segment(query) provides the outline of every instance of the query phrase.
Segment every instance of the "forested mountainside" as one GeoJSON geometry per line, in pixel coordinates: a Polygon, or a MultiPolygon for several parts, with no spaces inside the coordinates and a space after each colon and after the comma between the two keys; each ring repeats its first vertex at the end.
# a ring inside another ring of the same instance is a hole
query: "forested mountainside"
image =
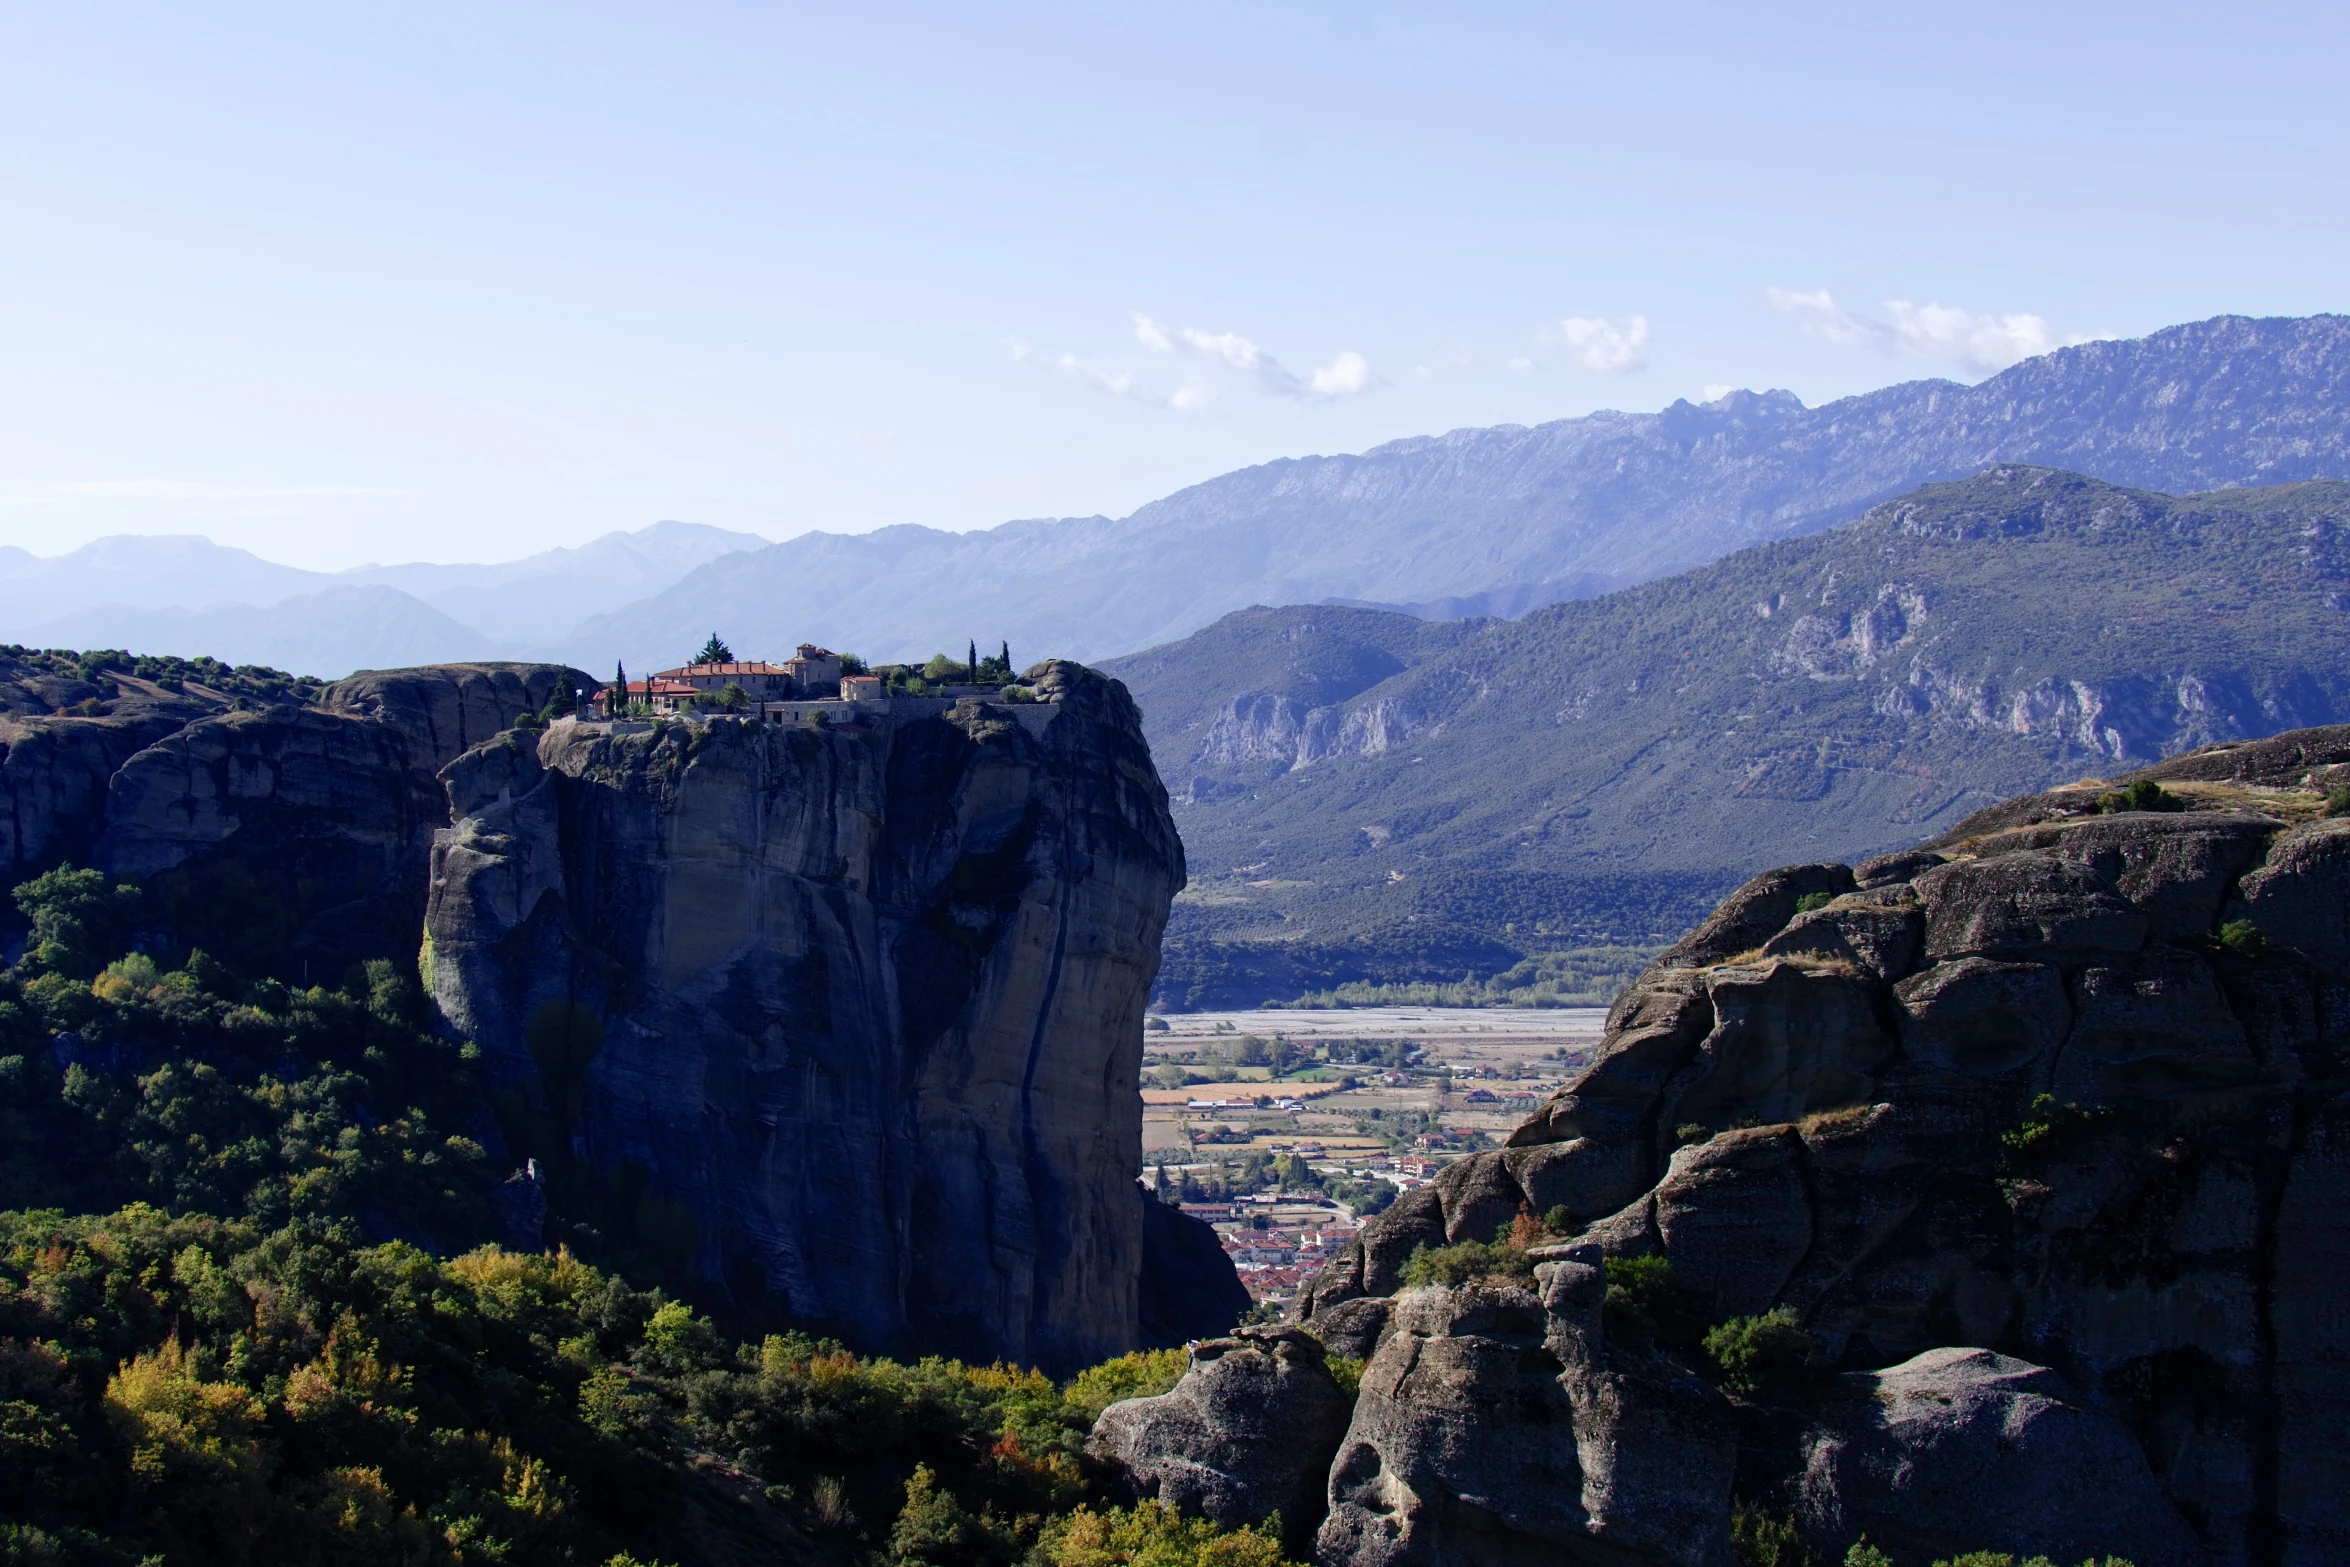
{"type": "Polygon", "coordinates": [[[1440,984],[1501,974],[1510,993],[1606,994],[1730,884],[1789,856],[1855,857],[1935,831],[1995,799],[2216,742],[2350,718],[2350,487],[2331,481],[2176,498],[2043,468],[2005,467],[1888,502],[1852,526],[1750,549],[1707,567],[1604,597],[1441,632],[1359,610],[1250,610],[1179,644],[1106,665],[1134,688],[1190,852],[1191,880],[1171,928],[1160,996],[1165,1005],[1241,1003],[1362,984],[1440,984]],[[1375,678],[1351,692],[1333,669],[1375,678]]]}
{"type": "Polygon", "coordinates": [[[2002,461],[2056,466],[2173,494],[2350,474],[2350,317],[2216,318],[2130,340],[2078,345],[2028,361],[1976,385],[1915,381],[1807,410],[1788,392],[1733,393],[1713,403],[1418,437],[1355,454],[1286,459],[1218,477],[1149,504],[1128,517],[1025,521],[961,535],[908,525],[855,536],[815,533],[703,567],[664,592],[584,625],[559,647],[564,657],[600,665],[616,647],[633,661],[694,644],[715,623],[742,645],[787,646],[806,636],[877,658],[922,657],[936,647],[1007,636],[1016,650],[1094,660],[1179,638],[1234,609],[1341,601],[1410,606],[1430,615],[1505,614],[1687,569],[1757,543],[1836,525],[1922,483],[1955,479],[2002,461]]]}
{"type": "Polygon", "coordinates": [[[1949,1564],[2125,1558],[2141,1567],[2318,1567],[2350,1555],[2350,1318],[2341,1309],[2350,1191],[2350,726],[2206,748],[2113,780],[2023,797],[1974,814],[1920,849],[1770,870],[1739,888],[1618,999],[1595,1058],[1497,1150],[1464,1158],[1375,1218],[1312,1279],[1291,1326],[1204,1345],[1170,1394],[1111,1407],[1094,1435],[1140,1491],[1232,1519],[1274,1502],[1322,1567],[1484,1562],[1949,1564]],[[1356,1388],[1336,1385],[1328,1356],[1366,1357],[1356,1388]]]}

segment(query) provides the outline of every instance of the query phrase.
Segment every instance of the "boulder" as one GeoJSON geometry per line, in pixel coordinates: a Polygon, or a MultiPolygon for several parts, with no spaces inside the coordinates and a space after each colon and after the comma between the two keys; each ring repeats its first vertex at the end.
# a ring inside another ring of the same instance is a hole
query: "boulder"
{"type": "Polygon", "coordinates": [[[2160,940],[2207,936],[2216,928],[2223,896],[2238,876],[2257,862],[2279,825],[2271,818],[2246,814],[2199,812],[2181,814],[2132,812],[2101,816],[2057,827],[2044,827],[2013,835],[2017,842],[2052,850],[2060,859],[2085,865],[2111,890],[2147,917],[2149,938],[2160,940]]]}
{"type": "Polygon", "coordinates": [[[1325,1480],[1350,1418],[1351,1404],[1324,1364],[1324,1348],[1312,1335],[1293,1328],[1242,1328],[1233,1335],[1196,1344],[1184,1377],[1165,1395],[1112,1404],[1097,1421],[1088,1442],[1089,1453],[1118,1467],[1129,1490],[1228,1528],[1258,1525],[1277,1512],[1291,1552],[1300,1555],[1321,1521],[1325,1480]]]}
{"type": "Polygon", "coordinates": [[[1751,966],[1729,966],[1711,972],[1708,987],[1715,1024],[1688,1064],[1667,1086],[1656,1132],[1660,1142],[1670,1141],[1685,1124],[1719,1128],[1743,1118],[1767,1123],[1789,1121],[1809,1111],[1865,1102],[1873,1095],[1875,1074],[1895,1055],[1895,1043],[1882,1027],[1869,981],[1844,972],[1814,972],[1793,961],[1778,959],[1751,966]]]}
{"type": "Polygon", "coordinates": [[[1902,1561],[1950,1558],[1972,1549],[2067,1562],[2118,1555],[2141,1567],[2188,1567],[2202,1558],[2196,1540],[2156,1483],[2141,1447],[2118,1421],[2076,1399],[2056,1372],[1979,1348],[1934,1349],[1894,1367],[1840,1378],[1839,1397],[1823,1402],[1806,1444],[1795,1494],[1797,1517],[1815,1552],[1835,1560],[1861,1535],[1902,1561]]]}
{"type": "Polygon", "coordinates": [[[1748,1316],[1768,1309],[1812,1243],[1812,1217],[1804,1180],[1802,1140],[1792,1126],[1777,1126],[1725,1132],[1676,1153],[1653,1195],[1653,1222],[1660,1250],[1683,1281],[1712,1301],[1717,1317],[1748,1316]]]}
{"type": "Polygon", "coordinates": [[[2044,960],[2078,959],[2136,951],[2143,944],[2149,924],[2145,915],[2107,889],[2095,870],[2084,864],[2036,852],[2020,851],[1955,862],[1920,875],[1913,883],[1927,911],[1927,954],[1936,961],[1971,955],[2044,960]]]}
{"type": "Polygon", "coordinates": [[[1664,1083],[1685,1066],[1715,1024],[1707,977],[1703,972],[1657,966],[1643,973],[1611,1007],[1602,1042],[1591,1063],[1509,1137],[1511,1147],[1586,1138],[1606,1145],[1640,1139],[1664,1083]]]}
{"type": "Polygon", "coordinates": [[[1606,1287],[1593,1258],[1538,1269],[1542,1293],[1498,1283],[1415,1290],[1396,1299],[1393,1328],[1367,1367],[1351,1424],[1329,1476],[1330,1511],[1314,1545],[1318,1567],[1378,1567],[1405,1563],[1444,1567],[1582,1560],[1729,1567],[1728,1514],[1736,1447],[1726,1403],[1697,1379],[1649,1356],[1612,1353],[1599,1335],[1599,1303],[1606,1287]]]}
{"type": "Polygon", "coordinates": [[[1557,1361],[1577,1432],[1587,1536],[1616,1555],[1695,1566],[1724,1563],[1730,1556],[1727,1526],[1730,1494],[1738,1461],[1733,1413],[1719,1392],[1664,1356],[1608,1345],[1604,1330],[1605,1273],[1596,1247],[1571,1247],[1535,1271],[1550,1324],[1545,1346],[1557,1361]]]}
{"type": "Polygon", "coordinates": [[[1505,1148],[1498,1157],[1534,1214],[1546,1216],[1563,1207],[1570,1222],[1579,1224],[1616,1210],[1639,1194],[1650,1182],[1651,1157],[1645,1142],[1627,1142],[1611,1146],[1594,1139],[1579,1138],[1572,1141],[1505,1148]]]}
{"type": "Polygon", "coordinates": [[[411,767],[429,776],[471,748],[514,726],[517,719],[556,704],[568,711],[575,692],[594,688],[601,683],[568,666],[541,663],[495,662],[438,665],[383,671],[363,671],[327,686],[318,705],[327,711],[372,720],[398,737],[411,767]]]}
{"type": "Polygon", "coordinates": [[[2262,866],[2241,878],[2238,903],[2228,911],[2232,917],[2249,918],[2269,940],[2294,951],[2335,974],[2350,968],[2350,818],[2313,822],[2288,831],[2277,840],[2262,866]]]}
{"type": "Polygon", "coordinates": [[[2071,1010],[2061,972],[2054,967],[1969,957],[1937,965],[1894,986],[1903,1050],[1911,1061],[1927,1069],[1987,1079],[2028,1066],[2050,1055],[2069,1029],[2071,1010]]]}
{"type": "Polygon", "coordinates": [[[1394,1327],[1365,1370],[1352,1419],[1328,1477],[1329,1513],[1314,1544],[1317,1567],[1389,1567],[1540,1560],[1584,1538],[1586,1524],[1573,1411],[1544,1342],[1549,1322],[1540,1300],[1527,1288],[1474,1286],[1413,1290],[1396,1300],[1394,1327]]]}
{"type": "Polygon", "coordinates": [[[1822,863],[1782,868],[1762,873],[1735,890],[1692,932],[1657,960],[1660,968],[1704,968],[1757,950],[1796,916],[1798,900],[1812,894],[1838,895],[1854,889],[1852,870],[1841,864],[1822,863]]]}
{"type": "Polygon", "coordinates": [[[1898,885],[1850,895],[1798,917],[1762,946],[1763,957],[1802,956],[1845,964],[1873,980],[1897,980],[1911,971],[1920,948],[1924,921],[1922,909],[1908,896],[1906,887],[1898,885]]]}
{"type": "Polygon", "coordinates": [[[1309,1329],[1331,1355],[1366,1361],[1374,1354],[1390,1323],[1393,1303],[1391,1297],[1358,1297],[1323,1307],[1311,1316],[1309,1329]]]}
{"type": "Polygon", "coordinates": [[[1945,862],[1944,855],[1929,849],[1914,849],[1890,852],[1865,859],[1854,869],[1856,887],[1864,890],[1907,884],[1918,875],[1945,862]]]}

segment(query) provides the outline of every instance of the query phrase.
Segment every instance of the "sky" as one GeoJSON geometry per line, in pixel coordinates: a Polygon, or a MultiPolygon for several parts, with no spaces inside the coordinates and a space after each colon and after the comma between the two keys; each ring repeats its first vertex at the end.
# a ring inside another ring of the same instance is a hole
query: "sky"
{"type": "Polygon", "coordinates": [[[2334,77],[2350,46],[2350,9],[2299,4],[1676,5],[1082,4],[788,6],[760,4],[126,4],[0,7],[0,540],[51,556],[108,533],[201,533],[301,567],[509,558],[670,517],[766,535],[1124,512],[1184,485],[1275,456],[1357,450],[1397,437],[1784,386],[1812,403],[1923,375],[1976,380],[2031,352],[2225,313],[2304,314],[2350,307],[2350,127],[2334,77]]]}

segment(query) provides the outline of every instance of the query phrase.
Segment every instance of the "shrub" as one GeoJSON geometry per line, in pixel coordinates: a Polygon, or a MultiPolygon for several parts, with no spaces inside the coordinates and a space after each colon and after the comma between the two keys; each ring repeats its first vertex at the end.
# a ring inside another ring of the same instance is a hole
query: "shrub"
{"type": "Polygon", "coordinates": [[[1824,1351],[1817,1337],[1802,1327],[1792,1307],[1781,1305],[1759,1315],[1734,1318],[1707,1331],[1702,1345],[1724,1388],[1749,1397],[1763,1392],[1796,1390],[1812,1379],[1824,1365],[1824,1351]]]}
{"type": "Polygon", "coordinates": [[[1690,1347],[1698,1343],[1706,1323],[1693,1295],[1664,1258],[1652,1257],[1609,1258],[1605,1265],[1608,1282],[1603,1308],[1605,1328],[1610,1338],[1667,1347],[1690,1347]]]}
{"type": "Polygon", "coordinates": [[[1733,1506],[1731,1522],[1731,1541],[1734,1555],[1740,1567],[1809,1567],[1810,1559],[1802,1545],[1792,1515],[1778,1516],[1740,1506],[1733,1506]]]}
{"type": "Polygon", "coordinates": [[[2235,953],[2245,956],[2256,956],[2266,948],[2267,940],[2263,932],[2250,920],[2239,919],[2227,922],[2221,927],[2218,938],[2222,946],[2235,953]]]}
{"type": "Polygon", "coordinates": [[[1361,1357],[1327,1356],[1324,1364],[1349,1400],[1359,1397],[1360,1381],[1367,1361],[1361,1357]]]}
{"type": "Polygon", "coordinates": [[[1799,895],[1796,904],[1796,914],[1810,913],[1825,907],[1833,900],[1834,894],[1824,891],[1817,891],[1799,895]]]}
{"type": "Polygon", "coordinates": [[[1201,1519],[1187,1518],[1160,1502],[1146,1499],[1131,1509],[1111,1509],[1099,1513],[1086,1506],[1047,1527],[1033,1560],[1047,1567],[1293,1567],[1281,1553],[1279,1517],[1268,1518],[1262,1526],[1226,1532],[1201,1519]]]}
{"type": "Polygon", "coordinates": [[[2187,809],[2187,802],[2163,790],[2159,784],[2149,779],[2134,780],[2124,789],[2108,791],[2098,796],[2097,805],[2100,813],[2181,811],[2187,809]]]}
{"type": "Polygon", "coordinates": [[[2330,818],[2350,816],[2350,785],[2336,785],[2325,792],[2325,815],[2330,818]]]}
{"type": "Polygon", "coordinates": [[[1402,1274],[1407,1288],[1433,1285],[1455,1287],[1483,1278],[1511,1279],[1531,1276],[1532,1264],[1524,1252],[1505,1243],[1486,1243],[1469,1241],[1435,1249],[1417,1247],[1406,1263],[1402,1274]]]}
{"type": "Polygon", "coordinates": [[[1869,1542],[1865,1535],[1847,1549],[1843,1567],[1896,1567],[1889,1554],[1869,1542]]]}
{"type": "Polygon", "coordinates": [[[1063,1402],[1090,1426],[1109,1405],[1130,1399],[1157,1396],[1173,1389],[1188,1366],[1188,1354],[1181,1348],[1132,1352],[1086,1370],[1070,1380],[1063,1389],[1063,1402]]]}

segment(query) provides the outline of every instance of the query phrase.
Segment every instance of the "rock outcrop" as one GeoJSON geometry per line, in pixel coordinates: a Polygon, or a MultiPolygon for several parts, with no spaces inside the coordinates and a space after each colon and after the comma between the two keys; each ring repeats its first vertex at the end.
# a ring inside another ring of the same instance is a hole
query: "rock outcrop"
{"type": "Polygon", "coordinates": [[[1315,1561],[1358,1567],[1460,1567],[1497,1562],[1648,1560],[1688,1567],[1729,1567],[1729,1505],[1736,1452],[1724,1399],[1688,1372],[1652,1354],[1609,1350],[1599,1315],[1604,1283],[1595,1255],[1556,1260],[1538,1272],[1540,1292],[1500,1282],[1411,1290],[1395,1299],[1393,1328],[1365,1369],[1353,1418],[1329,1475],[1328,1512],[1316,1538],[1315,1561]]]}
{"type": "Polygon", "coordinates": [[[1277,1513],[1291,1550],[1301,1554],[1323,1512],[1322,1497],[1332,1460],[1347,1432],[1351,1403],[1325,1365],[1323,1346],[1314,1336],[1295,1329],[1242,1328],[1233,1335],[1192,1345],[1187,1371],[1176,1387],[1164,1395],[1115,1403],[1098,1420],[1088,1444],[1093,1455],[1118,1466],[1132,1491],[1229,1528],[1259,1525],[1277,1513]]]}
{"type": "Polygon", "coordinates": [[[326,689],[318,705],[238,700],[188,682],[175,690],[113,670],[98,681],[43,675],[0,658],[0,861],[16,880],[61,863],[83,864],[146,884],[150,915],[165,936],[182,923],[235,932],[229,957],[253,968],[330,982],[360,958],[413,955],[422,918],[431,833],[449,821],[436,771],[473,740],[487,738],[589,681],[575,670],[542,664],[457,665],[360,675],[326,689]]]}
{"type": "Polygon", "coordinates": [[[2113,1415],[2084,1404],[2062,1375],[1982,1349],[1934,1349],[1886,1370],[1850,1374],[1818,1401],[1820,1421],[1807,1436],[1797,1507],[1812,1534],[1825,1538],[1865,1537],[1899,1557],[1931,1558],[1951,1539],[1999,1539],[2004,1549],[2066,1562],[2117,1555],[2140,1567],[2175,1567],[2201,1559],[2199,1545],[2155,1483],[2138,1442],[2113,1415]]]}
{"type": "Polygon", "coordinates": [[[961,703],[826,727],[723,720],[641,729],[559,725],[535,745],[509,734],[470,749],[443,770],[455,824],[434,845],[424,967],[445,1016],[485,1051],[511,1152],[539,1159],[556,1213],[722,1304],[822,1325],[865,1347],[1077,1368],[1138,1344],[1146,1224],[1137,1200],[1142,1013],[1170,900],[1183,881],[1183,856],[1131,702],[1117,683],[1057,662],[1027,673],[1038,704],[961,703]]]}
{"type": "MultiPolygon", "coordinates": [[[[2324,818],[2325,790],[2350,779],[2350,731],[2316,731],[2194,753],[2146,770],[2165,790],[2152,811],[2119,810],[2108,787],[2079,786],[1994,807],[1917,852],[1768,874],[1740,891],[1618,999],[1592,1063],[1496,1151],[1465,1159],[1373,1221],[1304,1291],[1296,1321],[1352,1348],[1377,1345],[1319,1541],[1325,1567],[1395,1561],[1590,1559],[1594,1451],[1637,1462],[1648,1439],[1590,1437],[1577,1380],[1623,1356],[1564,1308],[1567,1269],[1661,1258],[1691,1311],[1710,1322],[1780,1313],[1828,1369],[1676,1410],[1678,1450],[1730,1442],[1741,1506],[1795,1523],[1817,1558],[1836,1559],[1863,1532],[1904,1561],[1979,1549],[2157,1562],[2312,1563],[2350,1558],[2350,1319],[2341,1311],[2350,1233],[2350,823],[2324,818]],[[1534,1251],[1535,1288],[1401,1289],[1414,1250],[1482,1240],[1529,1211],[1564,1227],[1534,1251]]],[[[1631,1512],[1654,1511],[1678,1475],[1653,1472],[1614,1481],[1631,1512]]],[[[1639,1560],[1691,1560],[1690,1533],[1628,1546],[1639,1560]]],[[[1712,1372],[1692,1336],[1662,1358],[1712,1372]]]]}

